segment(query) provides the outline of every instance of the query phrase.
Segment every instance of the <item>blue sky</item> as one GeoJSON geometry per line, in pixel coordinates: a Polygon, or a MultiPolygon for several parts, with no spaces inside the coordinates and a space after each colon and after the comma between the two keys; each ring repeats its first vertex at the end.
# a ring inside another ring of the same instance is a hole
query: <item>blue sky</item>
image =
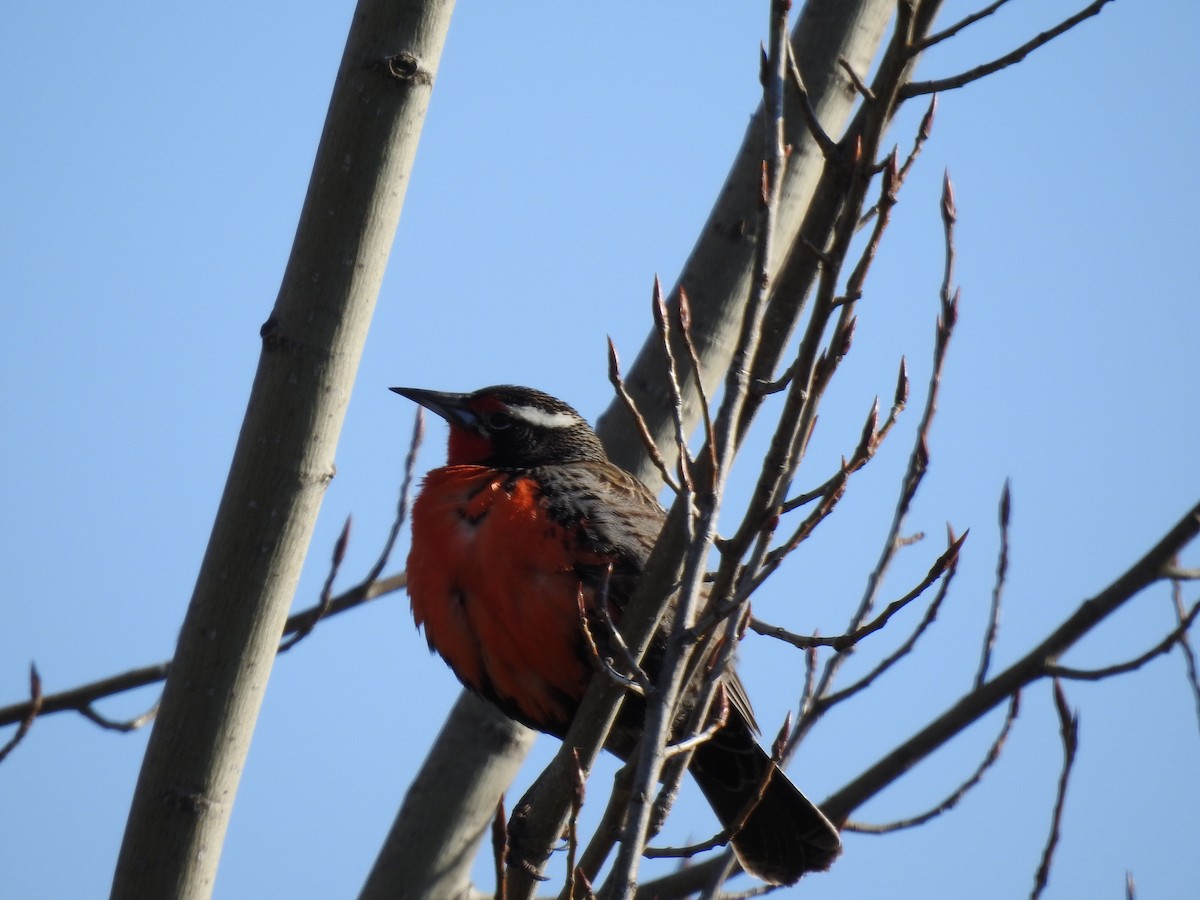
{"type": "MultiPolygon", "coordinates": [[[[170,656],[215,511],[258,354],[258,327],[271,309],[292,236],[353,4],[294,3],[285,19],[258,5],[217,2],[191,7],[131,2],[115,5],[17,4],[0,11],[0,280],[4,445],[0,705],[22,698],[31,659],[51,692],[170,656]]],[[[961,309],[932,438],[933,463],[909,524],[930,536],[903,557],[883,595],[902,595],[940,551],[945,522],[972,530],[951,599],[919,651],[871,695],[830,715],[803,749],[791,773],[817,799],[834,790],[962,693],[974,673],[995,563],[995,508],[1006,477],[1014,488],[1012,560],[996,663],[1008,663],[1143,554],[1200,496],[1195,205],[1200,9],[1187,2],[1118,3],[1016,68],[943,98],[932,138],[905,189],[861,307],[854,350],[831,390],[800,486],[818,483],[853,445],[873,395],[890,396],[899,356],[909,358],[915,411],[924,400],[942,259],[937,197],[945,168],[956,182],[961,309]]],[[[757,102],[757,47],[765,32],[765,4],[674,4],[464,4],[455,13],[402,220],[296,606],[315,600],[341,522],[355,517],[343,588],[369,568],[389,522],[413,409],[385,388],[395,383],[461,390],[501,381],[541,386],[593,417],[606,406],[605,334],[631,359],[648,328],[651,278],[674,282],[757,102]]],[[[357,891],[408,783],[458,689],[415,631],[401,595],[329,622],[276,666],[232,820],[215,893],[217,897],[342,897],[357,891]]],[[[1081,748],[1048,897],[1117,896],[1131,870],[1144,897],[1182,896],[1195,888],[1194,837],[1200,830],[1196,713],[1177,653],[1116,682],[1065,686],[1081,718],[1081,748]]],[[[805,897],[1010,897],[1028,894],[1048,824],[1060,753],[1049,687],[1031,689],[1002,761],[956,811],[918,830],[880,838],[851,836],[834,872],[804,883],[805,897]]],[[[0,768],[0,862],[6,896],[79,898],[105,895],[146,736],[105,733],[76,716],[45,718],[0,768]]],[[[800,631],[838,632],[884,534],[916,419],[912,410],[830,520],[756,602],[758,615],[800,631]]],[[[862,820],[883,821],[925,809],[970,772],[1000,722],[993,715],[858,812],[862,820]]],[[[928,56],[919,74],[946,75],[998,54],[1074,10],[1072,3],[1025,0],[928,56]]],[[[1171,626],[1167,592],[1143,595],[1067,657],[1072,665],[1101,665],[1139,654],[1171,626]]],[[[763,723],[778,723],[796,696],[801,660],[765,639],[747,639],[742,668],[763,723]]],[[[702,804],[690,795],[669,836],[679,841],[708,835],[702,804]]],[[[154,702],[151,689],[103,705],[112,717],[133,715],[154,702]]],[[[922,106],[898,120],[891,138],[906,148],[922,106]]],[[[438,465],[444,434],[435,426],[418,465],[438,465]]],[[[526,784],[554,747],[543,738],[520,781],[526,784]]],[[[974,8],[949,2],[946,22],[974,8]]]]}

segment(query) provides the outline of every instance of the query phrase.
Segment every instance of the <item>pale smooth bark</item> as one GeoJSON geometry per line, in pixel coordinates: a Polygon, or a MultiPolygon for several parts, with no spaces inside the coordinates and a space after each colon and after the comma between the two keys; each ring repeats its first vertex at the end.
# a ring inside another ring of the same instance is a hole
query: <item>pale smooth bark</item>
{"type": "Polygon", "coordinates": [[[202,898],[211,894],[227,824],[262,698],[326,485],[334,475],[334,451],[392,243],[452,9],[453,0],[361,0],[356,10],[336,82],[295,241],[276,304],[262,330],[263,348],[228,479],[170,670],[137,785],[112,887],[113,897],[202,898]]]}
{"type": "Polygon", "coordinates": [[[398,815],[360,895],[363,900],[393,900],[444,897],[448,900],[473,897],[470,874],[481,841],[488,833],[499,797],[508,789],[537,733],[499,714],[483,700],[464,690],[435,742],[443,757],[437,760],[431,757],[410,786],[404,808],[420,810],[423,817],[398,815]],[[442,766],[433,764],[444,760],[453,767],[453,775],[448,775],[442,766]]]}
{"type": "MultiPolygon", "coordinates": [[[[676,304],[680,288],[686,291],[693,316],[692,335],[702,363],[703,386],[710,397],[722,382],[735,347],[754,272],[755,230],[762,164],[762,106],[751,119],[729,174],[672,291],[669,302],[676,304]]],[[[835,139],[842,133],[856,100],[854,88],[838,61],[840,57],[865,78],[895,7],[895,0],[808,0],[791,35],[792,48],[815,111],[826,133],[835,139]]],[[[784,141],[792,149],[779,187],[780,203],[773,234],[777,252],[768,263],[773,284],[786,251],[795,242],[824,167],[823,153],[811,136],[794,90],[789,89],[785,98],[784,141]]],[[[673,411],[664,353],[658,334],[652,329],[624,381],[670,468],[676,458],[673,411]]],[[[647,458],[639,435],[625,406],[615,400],[597,422],[611,459],[656,490],[661,484],[659,472],[647,458]]],[[[684,422],[690,431],[701,417],[700,397],[691,367],[682,366],[680,376],[684,422]]],[[[686,350],[676,338],[675,358],[686,359],[686,350]]]]}

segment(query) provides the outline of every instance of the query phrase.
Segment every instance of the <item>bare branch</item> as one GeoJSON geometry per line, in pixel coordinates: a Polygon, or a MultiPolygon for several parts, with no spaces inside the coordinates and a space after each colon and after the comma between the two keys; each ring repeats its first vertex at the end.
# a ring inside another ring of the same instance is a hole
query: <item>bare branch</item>
{"type": "MultiPolygon", "coordinates": [[[[632,765],[626,764],[619,769],[613,780],[613,786],[599,824],[596,829],[577,866],[578,873],[591,880],[595,879],[616,842],[619,836],[621,826],[628,803],[629,787],[632,775],[632,765]]],[[[573,900],[565,890],[560,895],[559,900],[573,900]]]]}
{"type": "Polygon", "coordinates": [[[1197,663],[1196,654],[1191,644],[1187,631],[1190,624],[1189,619],[1193,621],[1200,603],[1194,606],[1190,612],[1185,615],[1182,596],[1182,583],[1178,580],[1174,580],[1172,587],[1172,598],[1179,626],[1182,631],[1179,638],[1179,644],[1185,660],[1186,675],[1194,697],[1198,724],[1200,724],[1200,679],[1197,674],[1197,663]]]}
{"type": "Polygon", "coordinates": [[[1187,633],[1200,611],[1200,601],[1185,615],[1180,607],[1179,612],[1180,617],[1178,626],[1169,633],[1156,645],[1137,657],[1125,662],[1097,669],[1079,669],[1053,664],[1045,666],[1045,674],[1057,679],[1095,681],[1136,670],[1154,658],[1170,651],[1177,643],[1182,644],[1186,639],[1187,633]]]}
{"type": "MultiPolygon", "coordinates": [[[[407,515],[411,486],[414,479],[417,454],[423,440],[425,430],[423,409],[418,404],[409,447],[405,460],[396,510],[389,532],[379,556],[359,586],[363,587],[375,583],[386,565],[407,515]]],[[[332,587],[346,553],[352,519],[348,516],[334,547],[330,570],[323,586],[318,604],[296,621],[298,626],[294,631],[286,632],[277,652],[286,652],[310,634],[318,622],[330,613],[333,602],[332,587]]]]}
{"type": "Polygon", "coordinates": [[[42,708],[44,699],[42,692],[41,680],[35,664],[31,663],[29,676],[30,690],[30,697],[25,714],[21,717],[19,726],[13,737],[0,748],[0,762],[2,762],[27,734],[42,708]]]}
{"type": "Polygon", "coordinates": [[[697,747],[711,739],[727,723],[730,707],[726,692],[723,686],[718,686],[718,713],[707,727],[687,738],[668,745],[665,750],[668,758],[685,753],[690,753],[697,747]]]}
{"type": "Polygon", "coordinates": [[[311,633],[318,621],[328,613],[332,603],[332,586],[345,556],[350,532],[351,518],[348,516],[334,545],[330,569],[322,588],[318,604],[309,611],[307,616],[300,622],[298,628],[280,643],[276,654],[288,651],[311,633]]]}
{"type": "Polygon", "coordinates": [[[742,593],[748,595],[765,581],[779,566],[787,555],[794,551],[831,512],[844,494],[846,488],[848,471],[844,469],[831,480],[821,498],[822,502],[798,525],[791,536],[781,545],[766,553],[758,572],[748,582],[742,593]]]}
{"type": "Polygon", "coordinates": [[[959,88],[1021,61],[1030,53],[1087,19],[1098,14],[1110,0],[1096,0],[1090,5],[1048,30],[1041,33],[1009,53],[954,76],[921,82],[910,82],[901,88],[899,94],[900,101],[921,95],[959,88]]]}
{"type": "Polygon", "coordinates": [[[1039,867],[1036,874],[1031,900],[1037,900],[1041,895],[1048,882],[1054,852],[1058,843],[1067,787],[1077,752],[1079,723],[1077,714],[1073,714],[1070,710],[1060,684],[1056,679],[1054,686],[1054,701],[1059,718],[1064,757],[1052,819],[1051,828],[1039,867]]]}
{"type": "Polygon", "coordinates": [[[417,404],[410,446],[405,458],[400,491],[394,518],[383,548],[375,563],[362,581],[363,584],[372,584],[380,577],[389,559],[404,521],[407,517],[410,490],[414,480],[417,455],[424,438],[425,428],[424,408],[417,404]]]}
{"type": "MultiPolygon", "coordinates": [[[[41,698],[32,716],[69,711],[82,713],[98,700],[163,681],[166,677],[170,664],[168,660],[157,664],[141,667],[41,698]]],[[[406,574],[400,573],[367,585],[359,585],[332,600],[325,618],[333,616],[380,597],[404,589],[407,583],[406,574]]],[[[0,726],[22,722],[36,706],[31,700],[0,708],[0,726]]],[[[294,633],[317,610],[315,606],[288,617],[284,632],[285,636],[294,633]]]]}
{"type": "Polygon", "coordinates": [[[678,464],[680,483],[690,492],[694,490],[691,472],[693,462],[687,446],[687,436],[683,412],[683,398],[680,384],[678,368],[672,346],[670,327],[670,317],[663,295],[660,281],[656,274],[654,281],[652,296],[653,319],[660,338],[666,364],[665,375],[673,402],[673,419],[675,427],[675,440],[679,455],[678,464]]]}
{"type": "Polygon", "coordinates": [[[997,568],[989,615],[982,648],[980,666],[975,679],[975,687],[981,685],[986,679],[998,632],[1002,593],[1005,582],[1008,564],[1009,544],[1009,525],[1011,510],[1011,499],[1010,482],[1006,480],[1002,493],[999,509],[1000,547],[998,555],[997,568]]]}
{"type": "MultiPolygon", "coordinates": [[[[932,128],[937,106],[937,97],[935,93],[931,99],[929,106],[919,125],[911,150],[896,174],[894,194],[898,193],[899,188],[905,181],[911,169],[932,132],[932,128]]],[[[859,221],[858,227],[862,228],[879,213],[879,203],[877,203],[863,214],[859,221]]],[[[887,165],[886,161],[880,166],[881,170],[887,165]]]]}
{"type": "MultiPolygon", "coordinates": [[[[567,826],[567,879],[565,889],[568,897],[574,897],[577,877],[583,874],[577,870],[576,862],[578,843],[578,817],[583,805],[586,789],[586,777],[577,749],[573,749],[576,764],[570,810],[567,826]]],[[[585,875],[582,881],[587,882],[585,875]]]]}
{"type": "Polygon", "coordinates": [[[701,852],[725,845],[737,835],[761,801],[772,778],[777,770],[773,767],[767,767],[762,779],[753,793],[748,795],[746,804],[737,818],[730,826],[706,841],[682,847],[660,848],[646,846],[642,854],[649,858],[668,858],[691,857],[701,852]]]}
{"type": "Polygon", "coordinates": [[[1020,691],[1013,694],[1009,707],[1000,731],[977,768],[971,775],[948,796],[936,806],[916,816],[880,825],[868,825],[847,821],[842,830],[873,834],[883,834],[914,827],[921,825],[954,808],[969,791],[981,782],[983,775],[999,758],[1019,711],[1020,691]]]}
{"type": "MultiPolygon", "coordinates": [[[[859,680],[836,692],[821,695],[813,705],[813,717],[818,716],[827,709],[848,699],[871,684],[911,651],[920,637],[936,618],[938,612],[946,596],[957,570],[957,554],[952,554],[938,591],[921,620],[904,642],[859,680]]],[[[966,533],[956,541],[952,530],[948,528],[948,537],[952,549],[966,537],[966,533]]]]}
{"type": "Polygon", "coordinates": [[[920,583],[906,594],[891,603],[874,619],[852,632],[831,637],[809,636],[793,634],[778,626],[771,625],[753,617],[750,622],[751,629],[760,634],[782,640],[799,648],[809,648],[823,646],[842,652],[852,647],[864,638],[882,629],[894,615],[918,597],[932,584],[955,567],[963,543],[969,534],[969,530],[952,542],[947,550],[936,560],[920,583]]]}
{"type": "MultiPolygon", "coordinates": [[[[816,647],[805,648],[805,675],[800,700],[799,708],[802,715],[806,713],[812,705],[816,683],[817,651],[816,647]]],[[[814,638],[820,635],[814,634],[814,638]]]]}
{"type": "MultiPolygon", "coordinates": [[[[686,489],[677,497],[663,534],[669,533],[673,519],[687,544],[682,560],[682,576],[676,602],[675,628],[668,640],[657,682],[655,702],[648,703],[638,762],[631,789],[631,800],[617,853],[608,882],[617,894],[629,895],[636,882],[640,851],[645,845],[654,805],[647,802],[662,773],[665,746],[673,724],[675,703],[695,644],[686,639],[699,605],[706,556],[716,536],[716,518],[724,485],[737,451],[739,427],[751,383],[750,373],[761,338],[771,280],[772,237],[780,202],[780,189],[786,158],[783,136],[784,80],[786,76],[787,2],[772,2],[770,22],[770,74],[764,84],[763,156],[755,249],[754,272],[735,351],[726,374],[725,391],[713,428],[716,468],[710,473],[699,515],[692,518],[692,495],[686,489]]],[[[718,602],[724,593],[724,584],[713,588],[718,602]]],[[[733,617],[726,624],[737,624],[733,617]]]]}
{"type": "MultiPolygon", "coordinates": [[[[953,230],[957,219],[949,175],[944,180],[941,205],[945,238],[945,258],[944,277],[940,292],[941,313],[937,320],[935,335],[934,358],[928,393],[908,466],[902,480],[901,491],[888,535],[879,560],[868,578],[867,588],[852,621],[852,630],[862,624],[872,608],[883,577],[897,552],[905,544],[901,532],[909,509],[929,464],[929,433],[936,410],[942,374],[946,353],[957,318],[958,295],[951,292],[955,253],[953,230]]],[[[829,675],[822,679],[828,683],[829,675]]]]}
{"type": "Polygon", "coordinates": [[[859,75],[849,61],[844,57],[839,57],[838,62],[839,65],[847,75],[858,93],[869,103],[875,102],[875,95],[871,89],[859,75]]]}
{"type": "Polygon", "coordinates": [[[837,152],[837,143],[830,137],[821,124],[815,110],[812,105],[810,97],[795,59],[793,50],[789,42],[787,48],[787,63],[790,79],[797,92],[800,103],[801,112],[810,135],[819,147],[826,159],[832,158],[837,152]]]}
{"type": "Polygon", "coordinates": [[[681,286],[678,291],[678,302],[676,306],[677,319],[681,336],[685,345],[696,379],[696,387],[699,394],[705,438],[710,454],[709,462],[715,472],[717,464],[716,448],[707,392],[703,385],[700,357],[693,339],[691,307],[685,290],[681,286]]]}
{"type": "Polygon", "coordinates": [[[918,129],[917,135],[910,153],[901,167],[899,173],[898,180],[903,183],[932,132],[932,128],[937,108],[937,97],[935,93],[931,98],[930,103],[918,129]]]}
{"type": "Polygon", "coordinates": [[[1008,699],[1015,691],[1045,676],[1047,663],[1058,658],[1108,616],[1158,579],[1162,566],[1200,534],[1200,504],[1196,504],[1152,548],[1102,591],[1085,601],[1039,644],[1005,670],[962,697],[939,716],[879,760],[820,805],[833,821],[845,820],[850,812],[993,708],[1008,699]]]}
{"type": "Polygon", "coordinates": [[[929,35],[922,40],[916,41],[912,46],[912,53],[919,53],[938,43],[953,37],[970,25],[992,14],[1009,0],[997,0],[988,6],[976,12],[969,15],[943,30],[929,35]]]}
{"type": "Polygon", "coordinates": [[[650,459],[658,470],[664,481],[674,493],[679,491],[679,485],[671,474],[657,446],[646,422],[626,388],[621,375],[619,359],[614,343],[610,336],[608,340],[609,380],[637,427],[650,459]]]}
{"type": "Polygon", "coordinates": [[[846,283],[845,296],[854,300],[860,299],[869,269],[875,258],[884,232],[889,223],[891,210],[896,205],[900,183],[900,172],[897,154],[894,150],[888,157],[883,169],[881,182],[880,197],[874,209],[876,213],[873,231],[865,246],[857,263],[846,283]]]}
{"type": "Polygon", "coordinates": [[[127,733],[142,728],[156,717],[159,705],[157,699],[154,704],[142,714],[126,720],[113,720],[101,715],[89,704],[83,706],[77,711],[83,716],[104,729],[127,733]]]}

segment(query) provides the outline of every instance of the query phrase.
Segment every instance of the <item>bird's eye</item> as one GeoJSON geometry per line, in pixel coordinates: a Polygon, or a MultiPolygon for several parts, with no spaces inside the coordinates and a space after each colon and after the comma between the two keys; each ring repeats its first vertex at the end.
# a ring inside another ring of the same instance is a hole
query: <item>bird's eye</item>
{"type": "Polygon", "coordinates": [[[486,423],[489,429],[494,430],[503,430],[510,427],[514,421],[512,416],[504,412],[496,411],[488,414],[486,418],[486,423]]]}

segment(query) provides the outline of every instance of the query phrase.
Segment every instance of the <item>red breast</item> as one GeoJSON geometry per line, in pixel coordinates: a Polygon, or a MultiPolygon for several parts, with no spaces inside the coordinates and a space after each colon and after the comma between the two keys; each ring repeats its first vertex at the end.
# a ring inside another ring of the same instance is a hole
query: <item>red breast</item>
{"type": "Polygon", "coordinates": [[[408,561],[409,589],[414,617],[430,643],[469,687],[503,706],[515,706],[521,720],[554,730],[565,729],[592,672],[582,652],[576,598],[582,588],[591,603],[591,589],[581,585],[569,533],[548,517],[540,486],[532,478],[510,475],[485,466],[453,465],[430,471],[412,511],[413,542],[408,561]]]}

